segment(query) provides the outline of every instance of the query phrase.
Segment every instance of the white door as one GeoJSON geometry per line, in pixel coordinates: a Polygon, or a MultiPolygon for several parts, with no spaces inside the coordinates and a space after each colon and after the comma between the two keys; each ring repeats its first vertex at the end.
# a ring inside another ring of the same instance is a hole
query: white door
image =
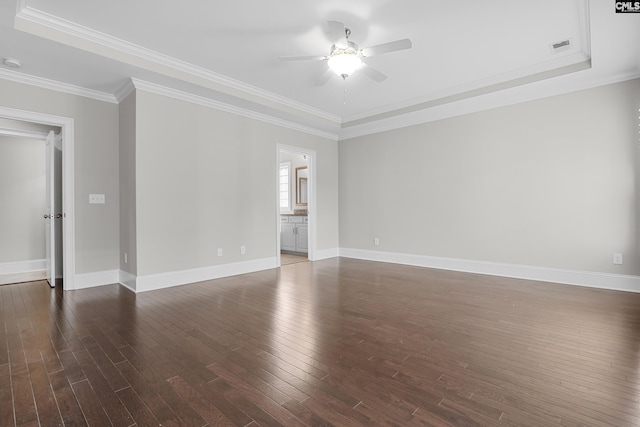
{"type": "Polygon", "coordinates": [[[55,225],[52,218],[54,207],[54,195],[55,191],[54,167],[55,147],[54,132],[50,131],[46,139],[46,200],[44,218],[46,222],[45,240],[46,250],[46,261],[47,279],[51,287],[55,287],[55,268],[56,264],[55,253],[55,225]]]}
{"type": "Polygon", "coordinates": [[[46,248],[46,259],[47,279],[51,287],[55,287],[56,279],[62,277],[62,207],[61,180],[62,172],[60,139],[50,130],[46,140],[46,204],[44,218],[46,222],[45,242],[46,248]]]}

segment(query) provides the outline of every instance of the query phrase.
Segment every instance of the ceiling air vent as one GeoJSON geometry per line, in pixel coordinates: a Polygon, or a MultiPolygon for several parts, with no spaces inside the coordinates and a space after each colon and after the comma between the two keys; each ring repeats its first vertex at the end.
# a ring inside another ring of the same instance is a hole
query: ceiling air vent
{"type": "Polygon", "coordinates": [[[572,39],[567,39],[551,44],[550,46],[551,52],[555,54],[564,51],[571,49],[572,45],[572,39]]]}

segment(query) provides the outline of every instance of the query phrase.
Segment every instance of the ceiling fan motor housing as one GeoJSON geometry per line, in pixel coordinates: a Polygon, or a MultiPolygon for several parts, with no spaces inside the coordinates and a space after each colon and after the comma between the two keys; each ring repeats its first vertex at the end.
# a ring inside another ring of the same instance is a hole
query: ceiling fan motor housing
{"type": "Polygon", "coordinates": [[[339,54],[343,54],[358,55],[359,53],[359,47],[356,43],[351,41],[347,41],[347,46],[345,47],[336,46],[336,44],[332,44],[330,56],[336,55],[339,54]]]}
{"type": "Polygon", "coordinates": [[[333,70],[336,74],[345,79],[363,64],[362,63],[361,56],[357,44],[347,40],[347,46],[343,48],[332,44],[331,52],[329,56],[329,68],[333,70]]]}

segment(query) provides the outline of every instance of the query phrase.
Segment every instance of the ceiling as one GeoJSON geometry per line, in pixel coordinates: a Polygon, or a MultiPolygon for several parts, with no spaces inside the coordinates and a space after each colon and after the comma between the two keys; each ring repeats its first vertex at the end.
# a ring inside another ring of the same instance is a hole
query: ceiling
{"type": "Polygon", "coordinates": [[[616,14],[613,0],[535,0],[461,0],[454,2],[415,0],[269,0],[206,1],[176,2],[152,0],[115,0],[96,2],[81,0],[0,0],[0,58],[13,57],[24,63],[20,69],[0,68],[0,78],[22,81],[116,102],[132,85],[232,111],[337,140],[595,86],[640,77],[640,14],[616,14]],[[379,84],[358,71],[345,80],[335,75],[322,87],[314,84],[327,68],[326,61],[281,61],[280,55],[328,55],[331,45],[327,24],[329,20],[341,21],[351,29],[351,40],[364,47],[404,38],[412,39],[413,48],[368,58],[366,62],[389,77],[379,84]],[[554,52],[550,45],[570,39],[569,47],[554,52]]]}

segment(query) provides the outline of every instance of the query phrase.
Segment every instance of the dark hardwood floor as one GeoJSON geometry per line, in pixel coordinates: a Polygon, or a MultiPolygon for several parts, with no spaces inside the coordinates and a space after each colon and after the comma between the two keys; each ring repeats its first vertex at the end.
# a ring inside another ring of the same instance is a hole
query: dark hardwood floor
{"type": "Polygon", "coordinates": [[[50,289],[45,282],[0,286],[0,426],[75,425],[112,426],[357,426],[361,425],[420,426],[516,425],[521,426],[640,426],[640,295],[338,258],[329,260],[294,264],[279,269],[135,295],[119,285],[69,292],[50,289]]]}

